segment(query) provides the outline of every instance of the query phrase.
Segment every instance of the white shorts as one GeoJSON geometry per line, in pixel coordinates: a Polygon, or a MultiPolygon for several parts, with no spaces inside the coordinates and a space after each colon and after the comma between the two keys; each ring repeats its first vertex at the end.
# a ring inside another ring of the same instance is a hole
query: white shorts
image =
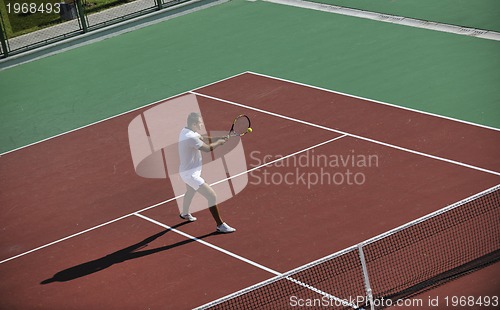
{"type": "Polygon", "coordinates": [[[201,171],[193,171],[195,172],[189,171],[187,171],[179,174],[184,182],[195,190],[198,190],[201,185],[205,183],[205,181],[201,176],[201,171]]]}

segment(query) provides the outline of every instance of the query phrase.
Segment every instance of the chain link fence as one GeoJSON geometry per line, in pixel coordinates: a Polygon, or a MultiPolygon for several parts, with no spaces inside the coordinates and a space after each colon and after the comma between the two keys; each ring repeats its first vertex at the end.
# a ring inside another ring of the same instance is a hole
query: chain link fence
{"type": "Polygon", "coordinates": [[[82,34],[120,22],[177,5],[191,0],[0,0],[0,58],[4,58],[82,34]]]}

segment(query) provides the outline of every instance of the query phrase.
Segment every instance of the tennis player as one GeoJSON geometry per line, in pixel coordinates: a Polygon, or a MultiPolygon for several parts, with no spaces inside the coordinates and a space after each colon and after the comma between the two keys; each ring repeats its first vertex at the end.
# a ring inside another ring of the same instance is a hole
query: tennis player
{"type": "Polygon", "coordinates": [[[184,196],[183,203],[183,210],[179,217],[189,221],[197,221],[189,212],[189,208],[194,195],[197,191],[207,199],[210,211],[217,225],[216,230],[222,233],[230,233],[237,230],[224,223],[221,217],[216,202],[216,193],[204,180],[201,176],[202,168],[202,160],[201,151],[208,152],[224,144],[227,140],[222,138],[212,143],[207,144],[208,140],[207,141],[197,132],[201,130],[203,123],[202,118],[199,113],[194,112],[189,114],[187,121],[187,127],[183,128],[179,135],[179,146],[180,166],[179,170],[181,178],[186,184],[187,190],[184,196]]]}

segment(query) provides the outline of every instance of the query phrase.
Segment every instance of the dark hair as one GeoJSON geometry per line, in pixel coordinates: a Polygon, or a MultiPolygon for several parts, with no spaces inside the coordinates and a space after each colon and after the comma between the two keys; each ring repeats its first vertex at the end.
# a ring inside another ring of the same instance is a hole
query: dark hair
{"type": "Polygon", "coordinates": [[[201,115],[200,114],[196,112],[191,112],[193,113],[190,113],[187,119],[187,125],[190,126],[193,124],[198,122],[201,117],[201,115]]]}

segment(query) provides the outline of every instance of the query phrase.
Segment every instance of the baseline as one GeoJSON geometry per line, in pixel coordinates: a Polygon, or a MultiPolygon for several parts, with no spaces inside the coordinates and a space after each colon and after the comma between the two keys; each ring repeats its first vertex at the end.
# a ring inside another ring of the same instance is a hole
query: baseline
{"type": "MultiPolygon", "coordinates": [[[[386,102],[368,98],[363,97],[329,89],[316,86],[291,80],[277,77],[252,71],[246,71],[245,73],[272,79],[289,83],[323,91],[357,99],[369,101],[375,103],[382,105],[413,112],[431,116],[465,124],[478,127],[492,130],[500,132],[500,128],[485,125],[459,119],[430,112],[418,110],[416,109],[398,105],[386,102]]],[[[211,86],[213,84],[210,84],[203,87],[211,86]]],[[[219,81],[223,83],[223,80],[219,81]]]]}

